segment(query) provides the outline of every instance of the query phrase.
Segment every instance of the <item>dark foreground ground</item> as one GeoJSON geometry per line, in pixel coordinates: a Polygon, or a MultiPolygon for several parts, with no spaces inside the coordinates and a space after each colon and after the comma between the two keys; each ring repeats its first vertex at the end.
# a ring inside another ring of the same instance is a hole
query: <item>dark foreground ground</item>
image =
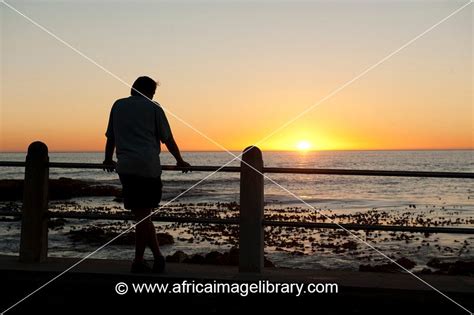
{"type": "MultiPolygon", "coordinates": [[[[254,310],[260,313],[285,313],[294,315],[298,312],[307,311],[311,314],[467,314],[469,313],[410,275],[398,273],[394,274],[335,271],[318,271],[269,268],[261,275],[240,275],[236,267],[180,264],[168,264],[166,273],[162,275],[133,275],[128,272],[130,262],[105,260],[87,260],[26,300],[5,314],[150,314],[238,313],[243,314],[254,310]],[[209,283],[215,280],[228,283],[253,282],[264,279],[272,282],[337,283],[340,292],[331,294],[305,294],[299,297],[289,294],[251,294],[245,298],[235,294],[199,294],[131,293],[131,289],[125,295],[118,295],[115,291],[115,287],[118,282],[125,282],[130,288],[132,283],[180,283],[184,280],[191,282],[209,283]]],[[[0,256],[0,312],[4,310],[57,275],[76,261],[71,259],[52,259],[39,265],[18,263],[16,257],[0,256]]],[[[422,278],[445,293],[451,298],[471,311],[474,310],[474,277],[427,275],[422,278]]]]}

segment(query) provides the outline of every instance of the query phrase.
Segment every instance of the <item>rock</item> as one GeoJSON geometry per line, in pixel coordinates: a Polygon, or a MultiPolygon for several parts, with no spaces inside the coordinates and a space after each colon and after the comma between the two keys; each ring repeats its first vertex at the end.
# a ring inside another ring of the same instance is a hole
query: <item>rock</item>
{"type": "Polygon", "coordinates": [[[21,200],[23,197],[23,180],[3,179],[4,180],[0,180],[0,201],[6,201],[21,200]]]}
{"type": "Polygon", "coordinates": [[[353,250],[357,249],[357,245],[358,246],[356,242],[352,241],[348,241],[340,245],[342,248],[350,250],[353,250]]]}
{"type": "Polygon", "coordinates": [[[470,260],[464,261],[459,260],[454,262],[443,262],[437,258],[433,258],[428,261],[427,266],[432,268],[437,269],[437,273],[443,274],[456,275],[474,275],[474,260],[470,260]]]}
{"type": "MultiPolygon", "coordinates": [[[[131,231],[123,235],[116,240],[114,242],[115,245],[134,245],[135,243],[135,231],[131,231]]],[[[173,236],[167,233],[157,233],[157,239],[160,246],[169,245],[174,243],[174,240],[173,236]]],[[[121,233],[113,231],[109,231],[105,233],[105,237],[109,239],[111,239],[121,233]]]]}
{"type": "Polygon", "coordinates": [[[104,236],[105,233],[103,229],[99,227],[94,226],[90,226],[79,230],[71,230],[68,234],[69,238],[73,241],[75,242],[94,243],[92,244],[102,243],[105,241],[104,236]]]}
{"type": "Polygon", "coordinates": [[[416,266],[416,263],[413,261],[405,257],[402,257],[395,261],[397,262],[397,263],[407,269],[411,269],[416,266]]]}
{"type": "Polygon", "coordinates": [[[447,273],[450,275],[474,275],[474,260],[472,261],[457,261],[452,264],[449,268],[447,273]]]}
{"type": "Polygon", "coordinates": [[[117,187],[109,185],[105,185],[91,184],[85,181],[62,177],[58,179],[50,179],[49,185],[50,191],[50,196],[49,196],[51,200],[62,199],[69,199],[74,197],[87,196],[113,196],[117,197],[121,195],[121,190],[117,187]]]}
{"type": "MultiPolygon", "coordinates": [[[[165,257],[167,262],[182,263],[198,264],[217,265],[223,265],[238,266],[239,260],[239,249],[235,247],[232,247],[229,252],[221,253],[217,251],[213,251],[208,253],[204,256],[197,254],[190,256],[181,251],[176,251],[173,255],[165,257]]],[[[264,267],[272,268],[276,266],[271,261],[264,257],[264,267]]]]}
{"type": "Polygon", "coordinates": [[[422,274],[428,275],[433,273],[431,269],[427,268],[423,268],[420,272],[417,273],[422,274]]]}
{"type": "Polygon", "coordinates": [[[216,251],[213,251],[205,255],[204,263],[206,264],[217,265],[224,265],[225,263],[224,254],[221,253],[216,251]]]}
{"type": "MultiPolygon", "coordinates": [[[[359,267],[359,271],[364,272],[391,272],[389,273],[400,271],[401,268],[396,264],[392,263],[385,263],[387,264],[373,265],[360,265],[359,267]]],[[[412,269],[415,265],[416,267],[416,263],[408,259],[408,258],[403,257],[398,259],[397,258],[396,262],[403,267],[407,269],[412,269]]]]}
{"type": "Polygon", "coordinates": [[[194,255],[189,258],[188,258],[183,261],[184,263],[197,264],[204,264],[205,260],[205,259],[202,255],[196,254],[195,254],[194,255]]]}
{"type": "Polygon", "coordinates": [[[188,255],[186,254],[182,251],[176,251],[173,255],[169,255],[166,257],[166,261],[169,262],[177,263],[181,263],[188,259],[188,255]]]}
{"type": "Polygon", "coordinates": [[[157,232],[157,239],[160,246],[165,245],[169,245],[174,243],[174,239],[173,236],[168,233],[159,232],[158,234],[157,232]]]}
{"type": "Polygon", "coordinates": [[[441,259],[436,258],[432,258],[427,262],[427,266],[437,269],[438,269],[442,270],[447,271],[447,268],[448,270],[450,264],[445,262],[444,263],[439,260],[441,259]]]}
{"type": "Polygon", "coordinates": [[[51,229],[62,229],[67,222],[68,221],[62,218],[58,218],[56,219],[49,219],[48,222],[48,228],[51,229]]]}
{"type": "Polygon", "coordinates": [[[360,265],[359,267],[359,271],[364,272],[394,272],[397,270],[396,265],[392,264],[384,264],[380,265],[373,265],[375,266],[369,265],[360,265]]]}
{"type": "MultiPolygon", "coordinates": [[[[121,189],[115,186],[109,185],[92,184],[88,182],[69,178],[62,177],[58,179],[49,179],[49,200],[68,199],[75,197],[90,196],[110,196],[121,197],[121,189]]],[[[23,197],[23,180],[9,179],[2,179],[0,182],[0,201],[6,201],[21,200],[23,197]]]]}
{"type": "MultiPolygon", "coordinates": [[[[105,227],[94,226],[90,226],[79,230],[73,230],[68,233],[68,235],[72,240],[76,242],[80,242],[96,244],[105,243],[109,241],[121,233],[121,231],[105,227]]],[[[113,242],[116,245],[135,245],[135,231],[131,231],[118,238],[113,242]]],[[[173,236],[167,233],[157,233],[157,238],[160,246],[172,244],[175,242],[173,236]]]]}

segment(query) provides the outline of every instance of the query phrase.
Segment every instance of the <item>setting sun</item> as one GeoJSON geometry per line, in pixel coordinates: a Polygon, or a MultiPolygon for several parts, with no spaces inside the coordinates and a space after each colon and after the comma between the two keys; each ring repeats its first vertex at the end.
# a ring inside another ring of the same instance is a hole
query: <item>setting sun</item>
{"type": "Polygon", "coordinates": [[[299,141],[296,146],[299,151],[308,151],[311,147],[311,143],[309,141],[301,140],[303,141],[299,141]]]}

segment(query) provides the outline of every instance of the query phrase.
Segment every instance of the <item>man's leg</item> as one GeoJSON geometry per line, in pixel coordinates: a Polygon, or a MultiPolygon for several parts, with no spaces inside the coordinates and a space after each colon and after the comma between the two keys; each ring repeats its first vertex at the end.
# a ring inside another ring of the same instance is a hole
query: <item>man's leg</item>
{"type": "Polygon", "coordinates": [[[155,259],[162,255],[159,246],[156,235],[156,231],[154,225],[149,216],[151,213],[151,209],[136,209],[133,211],[137,222],[144,220],[136,225],[136,243],[135,260],[139,261],[143,260],[144,256],[144,252],[147,245],[149,246],[152,252],[155,259]],[[147,218],[143,220],[146,216],[147,218]]]}
{"type": "Polygon", "coordinates": [[[158,257],[162,256],[156,234],[156,230],[154,225],[152,221],[150,220],[149,219],[148,226],[148,234],[147,243],[151,250],[155,259],[155,261],[158,257]]]}
{"type": "Polygon", "coordinates": [[[143,261],[144,257],[144,254],[146,246],[149,241],[149,230],[150,232],[149,224],[151,221],[149,217],[144,220],[143,219],[150,215],[152,209],[146,208],[148,209],[134,209],[132,210],[135,216],[136,221],[141,223],[136,224],[136,233],[135,260],[137,262],[143,261]],[[139,221],[143,220],[142,222],[139,221]]]}

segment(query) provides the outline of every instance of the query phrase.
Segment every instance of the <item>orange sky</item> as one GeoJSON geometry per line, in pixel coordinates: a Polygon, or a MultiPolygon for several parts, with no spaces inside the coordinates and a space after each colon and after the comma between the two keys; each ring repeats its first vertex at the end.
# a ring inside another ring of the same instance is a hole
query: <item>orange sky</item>
{"type": "MultiPolygon", "coordinates": [[[[98,3],[92,13],[86,4],[17,2],[12,4],[129,83],[140,75],[148,75],[161,81],[156,97],[166,110],[176,139],[182,150],[223,150],[172,116],[173,113],[229,150],[240,150],[255,143],[316,102],[459,7],[463,1],[439,1],[429,5],[388,2],[352,4],[282,2],[270,6],[264,2],[215,4],[163,3],[134,5],[120,2],[112,8],[98,3]]],[[[294,150],[301,140],[309,142],[312,150],[377,149],[474,149],[472,88],[472,8],[467,8],[359,80],[259,145],[263,150],[294,150]]],[[[1,116],[0,151],[25,151],[30,141],[43,140],[52,151],[98,151],[103,149],[105,129],[110,108],[115,99],[127,96],[130,89],[2,5],[1,116]]]]}

